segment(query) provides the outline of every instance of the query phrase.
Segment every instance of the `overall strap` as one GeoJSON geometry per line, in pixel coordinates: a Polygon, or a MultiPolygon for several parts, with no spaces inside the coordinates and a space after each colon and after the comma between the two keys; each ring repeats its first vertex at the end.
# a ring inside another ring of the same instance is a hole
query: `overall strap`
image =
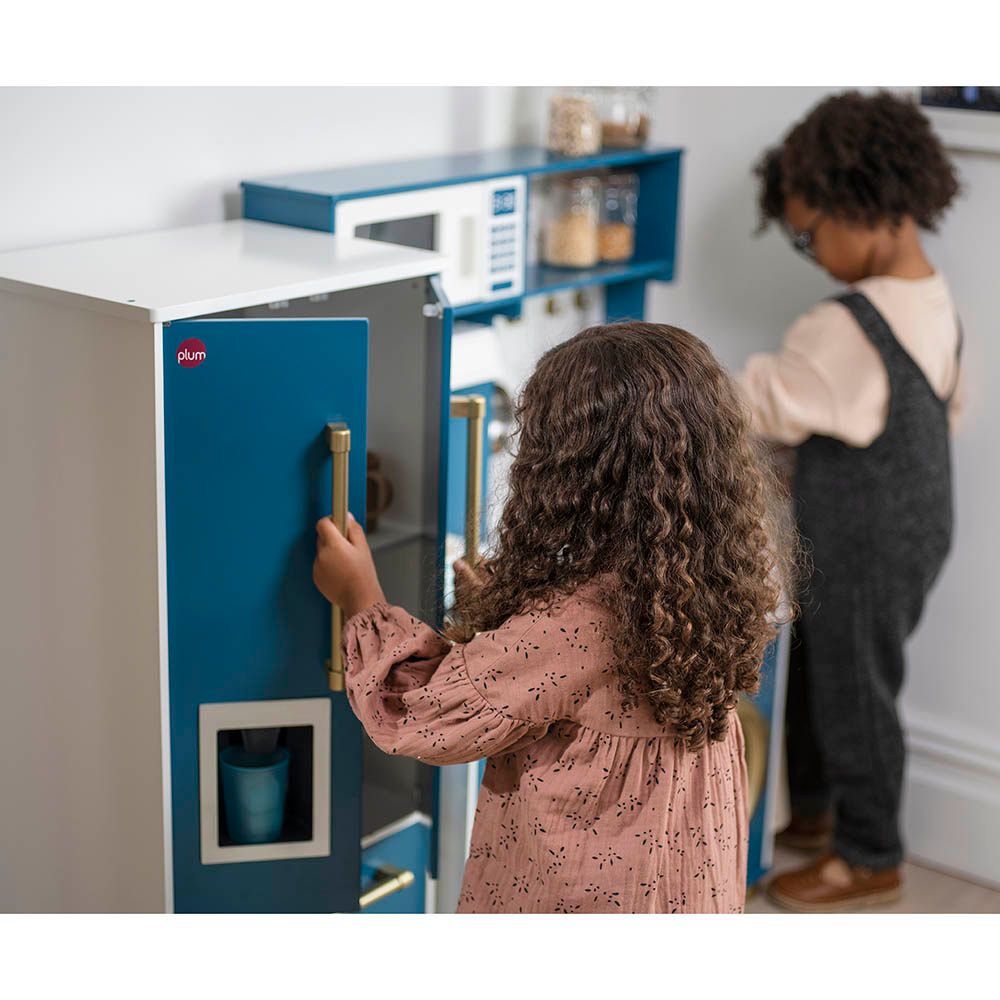
{"type": "Polygon", "coordinates": [[[906,354],[897,340],[886,320],[866,295],[858,291],[850,291],[834,297],[834,301],[838,301],[850,311],[859,325],[887,364],[891,361],[899,360],[900,353],[906,354]]]}
{"type": "Polygon", "coordinates": [[[909,383],[914,380],[928,391],[939,404],[946,405],[946,400],[941,399],[918,364],[898,340],[884,317],[866,295],[858,291],[851,291],[835,297],[834,301],[842,303],[852,314],[883,360],[889,380],[891,393],[895,397],[897,385],[904,381],[909,383]]]}

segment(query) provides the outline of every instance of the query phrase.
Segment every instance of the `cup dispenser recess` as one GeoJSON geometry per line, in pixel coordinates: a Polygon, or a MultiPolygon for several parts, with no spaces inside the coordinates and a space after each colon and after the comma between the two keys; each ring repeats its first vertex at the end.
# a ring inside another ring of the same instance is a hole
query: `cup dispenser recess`
{"type": "Polygon", "coordinates": [[[330,850],[329,809],[330,705],[323,699],[291,699],[271,701],[202,704],[199,711],[199,782],[201,793],[201,863],[212,864],[326,856],[330,850]]]}

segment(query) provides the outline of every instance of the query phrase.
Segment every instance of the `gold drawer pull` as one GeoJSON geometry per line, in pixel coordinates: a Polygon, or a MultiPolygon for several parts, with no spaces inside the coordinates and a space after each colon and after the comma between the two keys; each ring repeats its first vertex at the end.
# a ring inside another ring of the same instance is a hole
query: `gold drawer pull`
{"type": "Polygon", "coordinates": [[[482,503],[483,428],[486,412],[486,399],[483,395],[451,396],[450,411],[452,418],[467,419],[467,462],[465,540],[465,560],[471,568],[479,561],[479,540],[482,503]]]}
{"type": "MultiPolygon", "coordinates": [[[[350,451],[350,430],[345,423],[328,423],[327,428],[327,439],[332,458],[332,505],[331,519],[341,533],[346,537],[347,533],[348,489],[348,471],[350,451]]],[[[344,691],[344,670],[342,646],[342,636],[344,621],[344,610],[336,605],[331,605],[331,658],[326,662],[330,691],[344,691]]]]}
{"type": "Polygon", "coordinates": [[[412,871],[400,869],[390,865],[384,865],[379,868],[375,884],[366,892],[360,896],[360,909],[365,909],[395,893],[404,890],[414,883],[415,877],[412,871]]]}

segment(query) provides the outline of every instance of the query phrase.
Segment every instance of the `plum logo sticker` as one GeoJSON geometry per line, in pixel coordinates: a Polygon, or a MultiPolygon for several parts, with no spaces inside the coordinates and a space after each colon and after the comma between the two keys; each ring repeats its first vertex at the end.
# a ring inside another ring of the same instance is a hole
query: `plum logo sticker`
{"type": "Polygon", "coordinates": [[[205,344],[198,338],[189,338],[178,346],[176,356],[177,362],[181,367],[191,368],[199,365],[207,358],[205,344]]]}

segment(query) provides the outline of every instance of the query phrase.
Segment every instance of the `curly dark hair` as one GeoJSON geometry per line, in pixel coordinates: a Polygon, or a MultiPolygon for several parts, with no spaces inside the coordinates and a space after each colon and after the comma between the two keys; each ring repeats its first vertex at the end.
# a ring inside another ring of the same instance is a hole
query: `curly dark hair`
{"type": "Polygon", "coordinates": [[[913,101],[882,91],[870,96],[851,91],[824,100],[788,132],[781,145],[767,151],[754,169],[760,183],[759,199],[760,231],[783,216],[786,195],[796,194],[810,206],[834,218],[870,226],[886,221],[895,227],[908,215],[922,228],[933,231],[960,188],[956,171],[929,122],[913,101]]]}
{"type": "Polygon", "coordinates": [[[703,343],[687,331],[664,325],[633,322],[591,327],[544,354],[516,405],[517,448],[494,554],[481,565],[483,585],[460,592],[447,634],[464,641],[477,631],[492,630],[517,613],[544,608],[588,582],[597,582],[599,598],[616,624],[616,661],[626,710],[648,699],[659,722],[671,726],[678,742],[691,751],[724,738],[739,692],[756,690],[764,648],[775,634],[783,587],[791,566],[792,535],[775,477],[749,430],[749,418],[728,375],[703,343]]]}

